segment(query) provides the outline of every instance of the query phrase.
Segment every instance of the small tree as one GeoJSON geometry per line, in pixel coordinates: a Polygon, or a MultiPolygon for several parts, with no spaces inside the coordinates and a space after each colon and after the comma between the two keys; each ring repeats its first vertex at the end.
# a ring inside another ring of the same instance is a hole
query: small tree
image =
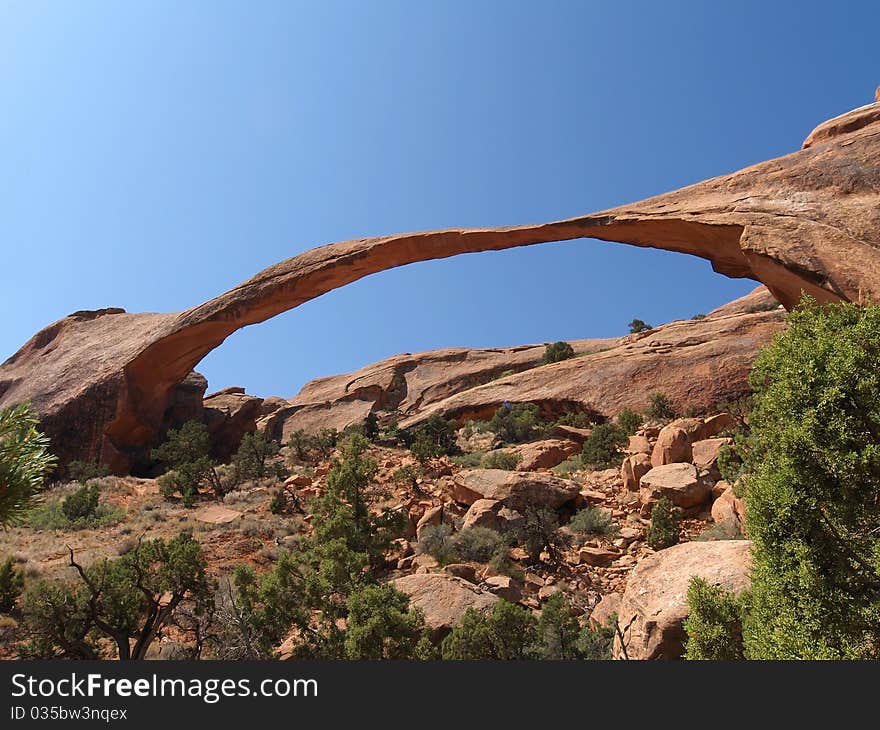
{"type": "Polygon", "coordinates": [[[161,539],[143,542],[119,559],[99,561],[86,569],[75,561],[73,551],[69,549],[70,565],[79,576],[79,584],[69,585],[42,581],[27,594],[23,611],[27,632],[32,641],[24,653],[32,658],[64,658],[99,659],[97,637],[109,638],[116,647],[117,659],[144,659],[151,644],[172,621],[175,613],[185,600],[194,604],[196,613],[200,613],[213,603],[213,585],[207,575],[207,564],[199,544],[187,532],[166,542],[161,539]]]}
{"type": "Polygon", "coordinates": [[[456,443],[457,425],[454,420],[447,420],[438,414],[434,414],[423,424],[416,429],[411,440],[411,453],[423,464],[433,458],[457,453],[459,450],[456,443]]]}
{"type": "Polygon", "coordinates": [[[99,501],[99,489],[96,483],[89,486],[84,485],[63,500],[61,504],[62,511],[66,518],[71,522],[75,522],[79,520],[86,521],[95,516],[97,512],[99,501]]]}
{"type": "Polygon", "coordinates": [[[422,611],[418,609],[410,609],[408,597],[388,584],[378,585],[367,585],[352,593],[347,600],[347,622],[344,642],[346,657],[352,660],[409,659],[421,652],[420,641],[423,645],[428,642],[422,611]]]}
{"type": "Polygon", "coordinates": [[[444,640],[441,645],[441,655],[444,660],[477,660],[481,659],[502,660],[519,660],[535,658],[534,648],[536,641],[536,621],[529,610],[501,599],[495,605],[491,613],[487,614],[482,613],[473,608],[468,608],[460,622],[444,640]]]}
{"type": "Polygon", "coordinates": [[[676,413],[667,395],[661,392],[654,392],[649,395],[650,404],[646,414],[650,419],[662,421],[667,421],[676,418],[676,413]]]}
{"type": "Polygon", "coordinates": [[[562,593],[556,593],[545,602],[542,608],[536,631],[537,639],[535,648],[536,658],[547,660],[569,660],[582,658],[580,643],[581,629],[568,601],[562,593]]]}
{"type": "Polygon", "coordinates": [[[564,542],[558,530],[558,516],[554,511],[542,506],[534,505],[527,505],[525,524],[521,532],[521,540],[531,562],[536,562],[540,560],[542,552],[547,551],[550,562],[555,565],[559,563],[564,542]]]}
{"type": "Polygon", "coordinates": [[[595,426],[583,443],[581,458],[584,466],[605,467],[619,464],[621,457],[619,450],[626,442],[628,438],[623,430],[616,424],[608,422],[595,426]]]}
{"type": "Polygon", "coordinates": [[[371,410],[365,418],[362,427],[363,436],[369,441],[373,442],[377,441],[380,433],[377,414],[371,410]]]}
{"type": "Polygon", "coordinates": [[[23,590],[24,584],[24,572],[16,567],[14,559],[10,556],[0,564],[0,613],[9,613],[14,607],[23,590]]]}
{"type": "Polygon", "coordinates": [[[685,658],[691,660],[739,660],[744,658],[744,650],[742,629],[743,619],[747,604],[747,595],[738,598],[719,587],[711,585],[699,577],[693,577],[688,589],[687,596],[689,614],[684,623],[687,639],[685,649],[685,658]]]}
{"type": "Polygon", "coordinates": [[[33,505],[46,477],[56,465],[56,459],[49,451],[49,439],[37,430],[38,420],[30,411],[28,405],[24,404],[0,410],[0,527],[19,523],[33,505]]]}
{"type": "Polygon", "coordinates": [[[745,482],[747,536],[753,541],[752,606],[745,633],[748,656],[757,659],[877,659],[880,655],[880,499],[880,371],[877,366],[880,349],[880,307],[849,304],[818,306],[808,298],[789,316],[787,326],[756,359],[751,378],[756,401],[749,420],[751,432],[745,482]]]}
{"type": "Polygon", "coordinates": [[[630,333],[632,334],[644,332],[653,329],[653,326],[647,323],[640,319],[633,319],[628,325],[630,333]]]}
{"type": "Polygon", "coordinates": [[[573,348],[569,343],[562,341],[557,342],[545,345],[545,352],[543,358],[543,363],[546,364],[554,363],[575,357],[575,353],[573,348]]]}
{"type": "Polygon", "coordinates": [[[170,496],[176,492],[180,493],[186,506],[190,506],[194,501],[200,485],[205,484],[211,487],[217,496],[222,496],[224,492],[223,485],[215,468],[215,462],[209,457],[210,441],[207,425],[197,421],[188,421],[178,429],[169,430],[166,442],[152,451],[153,458],[174,470],[159,479],[160,489],[165,496],[170,496]]]}
{"type": "Polygon", "coordinates": [[[279,469],[272,469],[272,461],[280,451],[280,443],[259,432],[252,432],[244,435],[239,447],[232,460],[236,471],[236,476],[241,479],[259,479],[269,475],[280,476],[279,469]]]}
{"type": "Polygon", "coordinates": [[[663,497],[654,504],[651,511],[650,523],[646,531],[646,542],[653,550],[660,550],[679,543],[679,512],[668,498],[663,497]]]}
{"type": "Polygon", "coordinates": [[[617,425],[627,437],[635,434],[639,427],[643,421],[643,417],[639,414],[627,408],[620,412],[617,418],[617,425]]]}
{"type": "Polygon", "coordinates": [[[530,403],[523,403],[515,404],[505,403],[495,413],[489,423],[489,427],[504,443],[519,443],[528,441],[535,436],[539,422],[539,410],[537,405],[530,403]]]}

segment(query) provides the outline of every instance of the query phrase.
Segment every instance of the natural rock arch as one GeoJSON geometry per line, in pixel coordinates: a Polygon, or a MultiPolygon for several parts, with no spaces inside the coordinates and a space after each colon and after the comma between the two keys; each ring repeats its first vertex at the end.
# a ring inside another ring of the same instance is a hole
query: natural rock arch
{"type": "Polygon", "coordinates": [[[395,235],[342,242],[319,247],[268,268],[232,290],[187,311],[171,314],[130,314],[117,309],[76,313],[42,330],[0,367],[0,406],[30,400],[64,462],[72,458],[99,458],[123,472],[156,442],[170,394],[204,356],[240,328],[263,321],[364,276],[406,264],[473,252],[498,250],[546,242],[590,238],[692,254],[709,260],[715,270],[730,277],[749,277],[763,282],[788,309],[797,303],[804,291],[822,302],[842,299],[859,301],[880,293],[880,105],[876,102],[819,125],[800,151],[660,196],[586,216],[543,224],[491,229],[460,229],[395,235]]]}

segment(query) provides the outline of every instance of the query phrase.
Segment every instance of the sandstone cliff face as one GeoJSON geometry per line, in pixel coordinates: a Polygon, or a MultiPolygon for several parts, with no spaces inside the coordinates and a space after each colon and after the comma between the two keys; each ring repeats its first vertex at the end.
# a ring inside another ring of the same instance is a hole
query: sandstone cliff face
{"type": "Polygon", "coordinates": [[[442,258],[467,252],[497,250],[539,243],[590,237],[693,254],[710,260],[715,270],[732,277],[751,277],[763,282],[787,308],[797,303],[803,290],[822,301],[880,296],[880,126],[877,102],[850,113],[850,120],[826,123],[811,135],[804,150],[641,202],[569,220],[507,228],[438,231],[355,240],[318,247],[263,271],[252,279],[206,303],[177,314],[129,314],[116,309],[76,313],[44,329],[0,367],[0,407],[30,399],[63,460],[98,456],[120,473],[128,469],[157,441],[174,388],[189,374],[197,363],[235,330],[266,319],[369,274],[414,262],[442,258]]]}
{"type": "Polygon", "coordinates": [[[736,398],[748,392],[748,374],[757,351],[784,325],[784,313],[764,286],[751,293],[710,313],[704,320],[680,320],[637,335],[599,340],[582,340],[571,343],[579,356],[556,364],[542,365],[544,345],[484,350],[443,350],[393,357],[349,374],[318,379],[307,384],[298,395],[258,423],[258,427],[274,437],[285,440],[297,429],[313,432],[322,427],[342,428],[361,422],[370,410],[396,412],[406,428],[420,423],[436,413],[462,421],[489,418],[503,402],[534,402],[549,416],[580,409],[601,417],[613,417],[625,408],[645,410],[650,392],[663,391],[682,413],[689,408],[705,411],[725,400],[736,398]]]}

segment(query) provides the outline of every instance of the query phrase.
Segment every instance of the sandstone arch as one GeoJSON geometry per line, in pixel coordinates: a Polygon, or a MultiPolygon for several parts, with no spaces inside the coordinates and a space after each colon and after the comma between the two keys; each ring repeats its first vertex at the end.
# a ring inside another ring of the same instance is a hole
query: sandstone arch
{"type": "Polygon", "coordinates": [[[30,400],[64,461],[74,458],[100,458],[123,472],[156,441],[170,393],[203,357],[236,330],[267,319],[364,276],[398,266],[470,252],[496,250],[554,241],[591,238],[687,253],[708,259],[717,272],[733,277],[751,277],[764,283],[788,309],[806,292],[820,301],[880,298],[880,103],[873,103],[818,126],[800,151],[660,196],[586,216],[543,224],[501,228],[434,231],[355,240],[318,247],[267,269],[232,290],[184,312],[171,314],[130,314],[117,309],[75,313],[38,333],[0,367],[0,406],[30,400]]]}

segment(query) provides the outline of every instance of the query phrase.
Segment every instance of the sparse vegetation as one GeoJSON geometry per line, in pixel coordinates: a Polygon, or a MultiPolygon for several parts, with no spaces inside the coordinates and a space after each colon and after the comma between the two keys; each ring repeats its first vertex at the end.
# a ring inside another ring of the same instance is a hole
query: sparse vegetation
{"type": "Polygon", "coordinates": [[[581,460],[584,465],[599,468],[618,465],[622,457],[619,450],[627,441],[627,435],[618,425],[608,422],[594,427],[582,446],[581,460]]]}
{"type": "Polygon", "coordinates": [[[562,341],[558,341],[545,346],[545,352],[543,358],[543,363],[548,364],[558,362],[575,357],[575,351],[569,343],[562,341]]]}
{"type": "Polygon", "coordinates": [[[646,542],[653,550],[659,550],[678,544],[680,536],[679,523],[680,515],[679,511],[670,500],[664,497],[654,504],[651,511],[650,523],[646,531],[646,542]]]}
{"type": "Polygon", "coordinates": [[[90,461],[74,460],[69,463],[67,467],[67,473],[70,480],[84,484],[91,480],[110,476],[111,472],[108,466],[96,461],[90,461]]]}
{"type": "Polygon", "coordinates": [[[486,469],[499,469],[511,471],[516,469],[520,459],[518,454],[507,451],[492,451],[485,455],[482,460],[480,466],[486,469]]]}
{"type": "Polygon", "coordinates": [[[535,436],[539,422],[539,411],[537,405],[530,403],[524,403],[514,404],[506,403],[498,409],[489,423],[489,429],[493,432],[505,443],[522,443],[530,440],[535,436]]]}
{"type": "Polygon", "coordinates": [[[528,609],[503,600],[497,602],[491,612],[486,614],[469,607],[460,622],[444,640],[441,645],[441,655],[444,660],[474,660],[483,659],[506,660],[521,660],[535,658],[534,646],[536,641],[536,621],[528,609]]]}
{"type": "Polygon", "coordinates": [[[649,395],[649,407],[645,415],[650,419],[660,421],[666,421],[673,420],[677,415],[667,395],[661,392],[654,392],[649,395]]]}
{"type": "Polygon", "coordinates": [[[619,529],[615,522],[611,512],[597,507],[588,507],[578,511],[572,518],[568,525],[569,529],[576,533],[606,535],[611,535],[616,533],[619,529]]]}
{"type": "Polygon", "coordinates": [[[653,329],[653,326],[647,323],[640,319],[633,319],[628,325],[631,334],[641,333],[653,329]]]}

